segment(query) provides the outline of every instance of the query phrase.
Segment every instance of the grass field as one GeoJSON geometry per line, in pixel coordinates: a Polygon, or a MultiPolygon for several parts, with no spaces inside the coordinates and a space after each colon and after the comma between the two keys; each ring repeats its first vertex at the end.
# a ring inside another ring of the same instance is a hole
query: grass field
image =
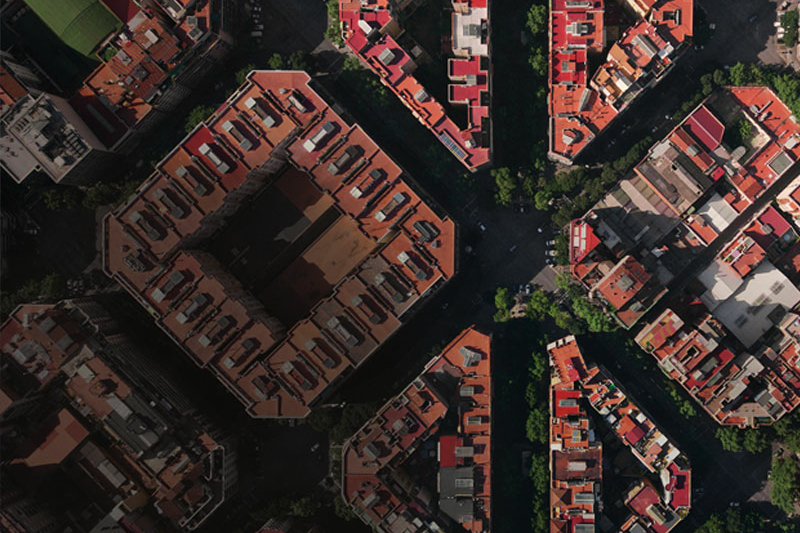
{"type": "Polygon", "coordinates": [[[54,33],[66,44],[82,54],[89,56],[105,37],[116,30],[120,22],[109,9],[98,0],[26,0],[26,2],[54,33]]]}

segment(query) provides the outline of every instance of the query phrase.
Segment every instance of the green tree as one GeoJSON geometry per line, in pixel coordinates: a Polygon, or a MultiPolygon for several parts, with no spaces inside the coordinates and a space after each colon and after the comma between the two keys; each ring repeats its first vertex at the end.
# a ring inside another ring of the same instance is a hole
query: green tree
{"type": "Polygon", "coordinates": [[[702,85],[702,91],[703,95],[708,96],[714,91],[713,76],[711,73],[706,73],[700,77],[701,87],[702,85]]]}
{"type": "Polygon", "coordinates": [[[341,412],[341,416],[338,423],[333,427],[329,433],[329,440],[333,443],[340,444],[350,437],[369,419],[373,416],[378,405],[372,401],[367,403],[355,403],[345,405],[341,412]]]}
{"type": "Polygon", "coordinates": [[[549,202],[552,200],[553,196],[552,192],[545,189],[541,189],[535,193],[534,200],[534,207],[538,210],[547,210],[549,206],[549,202]]]}
{"type": "Polygon", "coordinates": [[[535,381],[541,381],[543,377],[547,374],[549,366],[546,356],[539,352],[533,352],[531,355],[531,362],[529,368],[529,376],[535,381]]]}
{"type": "Polygon", "coordinates": [[[94,210],[101,206],[113,203],[118,197],[119,189],[115,184],[107,182],[97,182],[86,190],[86,192],[81,205],[90,210],[94,210]]]}
{"type": "Polygon", "coordinates": [[[538,4],[533,4],[528,11],[526,26],[532,35],[536,36],[545,33],[548,29],[548,9],[546,5],[538,4]]]}
{"type": "Polygon", "coordinates": [[[304,419],[304,423],[306,423],[317,432],[326,433],[332,430],[340,420],[341,416],[341,410],[333,408],[321,407],[312,410],[310,414],[304,419]]]}
{"type": "Polygon", "coordinates": [[[743,141],[748,140],[753,134],[753,129],[752,124],[749,120],[745,119],[741,119],[737,124],[737,128],[740,136],[743,141]]]}
{"type": "Polygon", "coordinates": [[[525,393],[525,399],[527,404],[529,408],[533,408],[539,400],[537,385],[534,381],[530,381],[526,386],[525,393]]]}
{"type": "Polygon", "coordinates": [[[306,518],[314,516],[318,512],[321,507],[321,503],[319,499],[313,498],[309,496],[305,496],[291,501],[288,506],[288,511],[291,516],[306,518]]]}
{"type": "Polygon", "coordinates": [[[615,169],[611,163],[604,163],[601,173],[601,179],[604,184],[610,184],[615,183],[621,178],[621,174],[615,169]]]}
{"type": "Polygon", "coordinates": [[[542,47],[536,46],[531,49],[529,57],[529,63],[535,75],[542,78],[546,77],[548,72],[549,64],[547,56],[542,47]]]}
{"type": "Polygon", "coordinates": [[[510,310],[513,305],[513,301],[509,289],[505,287],[498,287],[495,294],[494,300],[496,309],[496,313],[493,319],[497,322],[504,322],[510,319],[510,310]]]}
{"type": "Polygon", "coordinates": [[[529,172],[524,174],[520,182],[523,193],[529,200],[535,200],[535,195],[537,194],[536,187],[536,179],[532,173],[529,172]]]}
{"type": "Polygon", "coordinates": [[[285,69],[285,63],[283,57],[277,53],[273,53],[267,61],[267,66],[269,70],[281,70],[285,69]]]}
{"type": "Polygon", "coordinates": [[[306,51],[298,50],[290,54],[288,61],[289,66],[294,70],[311,71],[312,69],[313,56],[306,51]]]}
{"type": "Polygon", "coordinates": [[[771,499],[772,503],[787,514],[792,514],[794,507],[794,503],[798,496],[798,461],[796,457],[784,458],[774,458],[771,465],[770,478],[773,483],[771,494],[771,499]]]}
{"type": "Polygon", "coordinates": [[[774,88],[779,98],[796,114],[800,114],[800,77],[796,74],[793,75],[787,74],[773,76],[771,84],[774,88]]]}
{"type": "Polygon", "coordinates": [[[769,445],[769,440],[765,431],[758,429],[747,429],[743,439],[743,446],[745,450],[751,453],[759,453],[767,449],[769,445]]]}
{"type": "Polygon", "coordinates": [[[590,332],[609,332],[615,329],[614,323],[610,320],[601,309],[588,301],[584,296],[581,295],[574,298],[572,302],[572,309],[575,315],[585,321],[590,332]]]}
{"type": "Polygon", "coordinates": [[[49,209],[54,211],[60,209],[62,204],[60,192],[56,189],[52,189],[44,192],[42,195],[44,205],[49,209]]]}
{"type": "Polygon", "coordinates": [[[549,415],[547,411],[544,407],[541,407],[530,410],[526,422],[526,437],[530,442],[543,444],[547,442],[548,438],[549,422],[549,415]]]}
{"type": "Polygon", "coordinates": [[[798,13],[796,9],[791,9],[782,15],[781,20],[781,25],[785,31],[783,39],[783,43],[788,47],[792,47],[798,43],[798,13]]]}
{"type": "Polygon", "coordinates": [[[729,77],[730,83],[734,86],[740,86],[747,85],[748,81],[747,70],[744,64],[739,61],[729,69],[729,77]]]}
{"type": "Polygon", "coordinates": [[[724,426],[717,429],[716,433],[716,437],[720,442],[724,450],[732,452],[739,452],[743,451],[742,436],[741,431],[739,428],[731,426],[724,426]]]}
{"type": "Polygon", "coordinates": [[[341,33],[341,26],[339,18],[339,0],[329,0],[326,4],[328,16],[328,25],[325,34],[328,39],[335,44],[340,46],[344,44],[344,43],[341,33]]]}
{"type": "Polygon", "coordinates": [[[545,319],[545,318],[550,312],[552,305],[551,299],[542,289],[537,289],[532,292],[526,310],[526,314],[529,318],[540,321],[545,319]]]}
{"type": "Polygon", "coordinates": [[[597,202],[603,195],[605,191],[602,178],[594,178],[587,182],[584,188],[584,190],[591,202],[597,202]]]}
{"type": "Polygon", "coordinates": [[[724,70],[720,69],[716,69],[713,73],[713,83],[718,87],[727,85],[728,79],[727,81],[727,76],[724,70]]]}
{"type": "Polygon", "coordinates": [[[195,127],[213,113],[214,109],[212,106],[204,105],[200,105],[192,109],[186,121],[185,128],[186,133],[189,133],[195,129],[195,127]]]}
{"type": "Polygon", "coordinates": [[[235,73],[235,79],[238,85],[242,85],[246,80],[247,75],[253,70],[255,69],[255,65],[253,63],[249,63],[235,73]]]}
{"type": "Polygon", "coordinates": [[[555,214],[551,217],[552,222],[558,227],[562,227],[566,225],[574,218],[578,212],[573,203],[568,201],[563,203],[555,214]]]}
{"type": "Polygon", "coordinates": [[[728,533],[726,529],[726,525],[724,519],[720,515],[716,514],[712,514],[706,522],[699,528],[694,533],[728,533]]]}
{"type": "Polygon", "coordinates": [[[351,508],[342,498],[340,494],[337,494],[334,499],[333,504],[334,512],[337,517],[346,521],[353,521],[356,517],[351,508]]]}
{"type": "Polygon", "coordinates": [[[546,454],[539,453],[531,456],[531,465],[529,471],[529,476],[533,484],[535,494],[541,496],[547,493],[550,477],[550,473],[546,454]]]}
{"type": "Polygon", "coordinates": [[[76,188],[68,186],[58,186],[58,187],[45,191],[42,195],[43,202],[46,207],[51,210],[58,210],[62,208],[73,209],[77,208],[80,204],[82,194],[80,190],[76,188]]]}
{"type": "Polygon", "coordinates": [[[62,275],[57,273],[51,273],[43,278],[39,287],[40,296],[50,301],[56,301],[64,298],[67,294],[66,282],[62,275]]]}
{"type": "Polygon", "coordinates": [[[540,497],[533,501],[533,515],[530,522],[532,530],[535,532],[544,532],[548,530],[549,512],[549,507],[545,502],[543,497],[540,497]]]}
{"type": "Polygon", "coordinates": [[[495,194],[495,199],[496,203],[502,206],[508,206],[512,202],[517,185],[516,177],[513,175],[509,168],[505,167],[494,169],[489,173],[494,179],[497,188],[495,194]]]}

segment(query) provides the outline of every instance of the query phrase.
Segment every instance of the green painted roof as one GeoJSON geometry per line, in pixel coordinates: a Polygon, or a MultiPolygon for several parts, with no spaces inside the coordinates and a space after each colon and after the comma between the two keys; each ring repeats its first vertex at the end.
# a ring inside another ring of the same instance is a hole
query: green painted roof
{"type": "Polygon", "coordinates": [[[108,35],[116,30],[120,22],[107,7],[98,0],[24,0],[32,9],[63,42],[88,57],[95,49],[108,35]]]}

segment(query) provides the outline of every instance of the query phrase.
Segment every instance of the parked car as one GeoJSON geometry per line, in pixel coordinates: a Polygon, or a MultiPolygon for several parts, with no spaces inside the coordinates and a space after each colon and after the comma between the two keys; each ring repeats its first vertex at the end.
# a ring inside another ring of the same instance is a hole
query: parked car
{"type": "Polygon", "coordinates": [[[545,252],[547,256],[554,257],[557,255],[557,251],[555,250],[548,250],[545,252]]]}
{"type": "Polygon", "coordinates": [[[532,291],[532,288],[530,284],[527,284],[525,287],[525,293],[526,295],[530,295],[532,291]]]}
{"type": "Polygon", "coordinates": [[[482,223],[479,221],[477,224],[479,228],[482,232],[485,232],[486,230],[486,226],[482,223]]]}
{"type": "Polygon", "coordinates": [[[517,249],[517,245],[515,244],[509,248],[509,252],[512,253],[517,249]]]}
{"type": "Polygon", "coordinates": [[[554,246],[555,244],[555,240],[549,240],[545,242],[546,247],[547,246],[554,246]]]}

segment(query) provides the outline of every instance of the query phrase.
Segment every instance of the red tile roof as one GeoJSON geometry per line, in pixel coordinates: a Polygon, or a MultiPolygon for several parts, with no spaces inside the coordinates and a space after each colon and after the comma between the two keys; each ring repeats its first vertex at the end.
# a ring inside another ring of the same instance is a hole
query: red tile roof
{"type": "Polygon", "coordinates": [[[714,116],[704,105],[702,105],[686,119],[685,123],[691,133],[710,151],[715,150],[721,143],[725,128],[721,121],[714,116]]]}
{"type": "Polygon", "coordinates": [[[570,255],[570,263],[574,265],[582,262],[601,242],[595,233],[594,228],[584,220],[580,219],[576,219],[570,222],[570,234],[568,243],[570,255]]]}
{"type": "Polygon", "coordinates": [[[23,97],[29,93],[14,77],[9,71],[0,65],[0,115],[2,115],[6,110],[23,97]]]}
{"type": "Polygon", "coordinates": [[[474,512],[470,521],[460,523],[466,530],[474,532],[488,531],[491,518],[491,356],[490,337],[469,328],[456,337],[442,352],[428,363],[422,373],[398,395],[387,402],[372,419],[345,443],[342,453],[342,494],[345,501],[356,509],[364,521],[390,531],[404,531],[404,526],[395,522],[399,516],[407,513],[403,520],[419,519],[434,522],[438,520],[429,511],[415,502],[416,487],[405,487],[383,481],[402,465],[408,451],[417,448],[421,442],[437,432],[451,408],[461,414],[461,420],[455,432],[440,437],[438,443],[440,468],[467,467],[472,468],[474,512]],[[456,384],[457,398],[451,400],[439,386],[442,374],[456,384]],[[459,448],[471,452],[471,460],[459,458],[459,448]]]}
{"type": "Polygon", "coordinates": [[[40,428],[31,435],[14,454],[18,458],[13,460],[11,464],[22,464],[32,469],[59,465],[88,437],[89,432],[67,409],[63,409],[43,422],[40,428]]]}
{"type": "Polygon", "coordinates": [[[447,115],[443,106],[433,98],[413,75],[416,65],[411,56],[392,38],[398,34],[397,22],[393,17],[387,2],[358,2],[339,0],[339,15],[346,44],[412,112],[419,121],[434,133],[437,137],[460,162],[473,172],[491,163],[491,120],[488,107],[491,69],[489,64],[488,29],[488,0],[453,0],[451,47],[455,57],[448,60],[448,99],[451,104],[466,105],[467,128],[462,129],[447,115]],[[476,34],[465,34],[466,28],[473,28],[476,34]]]}
{"type": "Polygon", "coordinates": [[[680,50],[692,33],[693,15],[693,0],[664,0],[636,6],[641,17],[610,49],[607,62],[598,69],[591,80],[587,79],[587,51],[602,51],[605,46],[604,0],[588,0],[584,2],[569,2],[560,0],[552,2],[550,13],[549,96],[550,138],[549,157],[568,164],[638,95],[629,91],[636,81],[647,71],[657,78],[668,70],[676,50],[680,50]]]}
{"type": "Polygon", "coordinates": [[[347,123],[311,88],[309,75],[301,72],[252,72],[246,83],[157,165],[155,173],[128,202],[105,221],[104,268],[151,310],[159,325],[200,365],[207,367],[247,406],[251,415],[261,417],[306,416],[310,405],[335,379],[364,360],[401,325],[402,316],[429,291],[455,274],[455,224],[422,200],[395,163],[356,125],[347,123]],[[296,259],[282,255],[285,264],[250,294],[211,255],[190,250],[196,243],[208,237],[243,202],[263,188],[269,179],[270,197],[300,217],[297,234],[289,227],[270,256],[301,240],[304,229],[313,226],[321,230],[317,237],[293,253],[296,259]]]}
{"type": "MultiPolygon", "coordinates": [[[[686,459],[680,452],[643,412],[620,390],[603,369],[593,365],[587,368],[574,336],[568,336],[546,346],[553,371],[550,389],[550,479],[551,531],[574,531],[574,517],[583,516],[593,523],[602,470],[602,443],[590,439],[594,433],[589,418],[581,403],[586,400],[603,416],[617,436],[650,472],[657,473],[664,484],[664,501],[652,487],[646,507],[654,505],[664,506],[666,500],[672,499],[673,508],[681,511],[680,517],[661,530],[662,533],[672,528],[689,509],[691,492],[686,493],[691,473],[686,459]],[[686,465],[678,468],[678,462],[686,465]]],[[[649,515],[646,508],[639,508],[640,499],[630,506],[639,519],[646,520],[649,515]]]]}
{"type": "Polygon", "coordinates": [[[620,309],[640,291],[649,280],[651,276],[637,260],[631,256],[627,256],[622,260],[597,284],[596,288],[597,292],[605,298],[608,303],[618,310],[620,309]]]}
{"type": "Polygon", "coordinates": [[[136,14],[139,10],[138,6],[131,0],[101,0],[106,7],[115,14],[114,15],[124,23],[129,22],[136,14]]]}

